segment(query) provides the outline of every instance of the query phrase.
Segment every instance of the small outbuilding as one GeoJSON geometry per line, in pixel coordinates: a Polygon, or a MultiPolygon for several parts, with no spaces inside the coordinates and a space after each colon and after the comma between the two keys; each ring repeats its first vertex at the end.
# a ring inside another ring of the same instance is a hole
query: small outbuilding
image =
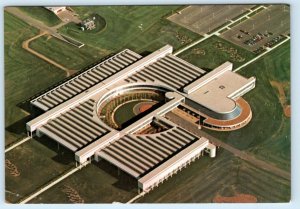
{"type": "Polygon", "coordinates": [[[49,10],[55,14],[57,15],[59,13],[66,10],[66,7],[44,7],[49,10]]]}
{"type": "Polygon", "coordinates": [[[95,17],[92,18],[94,19],[87,19],[81,22],[81,28],[83,31],[86,30],[92,30],[96,28],[95,19],[95,17]]]}

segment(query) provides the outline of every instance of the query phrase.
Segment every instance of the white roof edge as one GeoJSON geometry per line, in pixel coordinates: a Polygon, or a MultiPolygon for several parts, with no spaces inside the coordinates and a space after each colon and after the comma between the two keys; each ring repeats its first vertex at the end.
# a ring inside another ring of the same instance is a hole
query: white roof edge
{"type": "Polygon", "coordinates": [[[202,137],[200,138],[192,144],[172,157],[156,168],[138,180],[139,184],[143,184],[156,178],[157,178],[158,181],[160,175],[167,170],[176,165],[177,168],[179,166],[175,164],[177,164],[181,161],[187,156],[199,151],[199,149],[203,149],[208,146],[209,142],[208,139],[202,137]]]}
{"type": "Polygon", "coordinates": [[[197,90],[214,79],[215,78],[220,76],[226,72],[227,71],[232,71],[233,67],[233,65],[231,62],[227,61],[210,72],[201,77],[184,88],[183,91],[188,94],[190,94],[195,91],[197,90]]]}
{"type": "Polygon", "coordinates": [[[244,94],[248,92],[250,89],[248,89],[251,84],[252,85],[255,85],[256,79],[255,77],[250,77],[247,81],[249,82],[241,87],[242,88],[237,89],[229,95],[228,94],[228,98],[232,99],[230,98],[232,98],[239,92],[243,89],[245,90],[247,89],[249,90],[246,92],[244,92],[244,94]]]}

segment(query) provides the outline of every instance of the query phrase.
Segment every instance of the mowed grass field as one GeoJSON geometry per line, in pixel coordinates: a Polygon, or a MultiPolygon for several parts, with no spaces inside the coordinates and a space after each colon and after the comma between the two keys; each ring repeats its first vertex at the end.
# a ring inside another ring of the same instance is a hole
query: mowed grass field
{"type": "Polygon", "coordinates": [[[54,26],[62,22],[55,14],[43,7],[39,6],[24,6],[20,7],[17,7],[26,13],[30,16],[42,22],[48,26],[54,26]]]}
{"type": "Polygon", "coordinates": [[[75,166],[74,153],[60,146],[59,151],[56,142],[46,137],[31,139],[27,142],[17,147],[11,151],[5,154],[5,159],[10,161],[18,171],[20,175],[15,177],[13,174],[14,170],[9,166],[5,165],[5,180],[6,200],[9,202],[16,203],[53,179],[75,166]]]}
{"type": "Polygon", "coordinates": [[[234,65],[235,69],[256,56],[253,53],[246,50],[225,40],[221,38],[216,36],[211,36],[213,37],[207,39],[191,48],[185,51],[177,56],[199,67],[209,71],[217,67],[227,61],[231,61],[234,65]],[[218,42],[220,45],[221,49],[217,47],[218,42]]]}
{"type": "MultiPolygon", "coordinates": [[[[257,61],[240,70],[238,73],[246,77],[255,76],[257,80],[256,83],[256,88],[249,92],[244,97],[249,103],[253,112],[253,117],[250,123],[245,127],[239,130],[225,133],[206,131],[213,135],[240,149],[250,151],[263,160],[270,162],[285,170],[290,170],[291,160],[291,123],[290,119],[284,115],[283,109],[280,103],[278,90],[271,85],[270,81],[284,82],[290,83],[290,43],[288,42],[261,58],[257,61]]],[[[290,95],[290,89],[286,87],[286,95],[290,95]]]]}
{"type": "Polygon", "coordinates": [[[114,117],[115,122],[120,126],[125,123],[131,119],[136,116],[133,110],[134,106],[140,103],[142,101],[131,101],[121,106],[117,109],[115,110],[114,117]],[[125,113],[127,114],[124,114],[125,113]]]}
{"type": "Polygon", "coordinates": [[[207,156],[202,157],[169,179],[154,190],[147,194],[142,198],[138,200],[138,203],[209,203],[218,195],[229,197],[239,194],[249,194],[255,196],[258,202],[276,202],[289,201],[290,191],[290,182],[259,169],[254,167],[241,159],[237,158],[227,151],[219,149],[217,158],[212,159],[207,156]]]}
{"type": "Polygon", "coordinates": [[[30,203],[72,203],[68,195],[64,190],[65,187],[70,187],[75,190],[78,195],[83,199],[84,203],[107,203],[120,202],[125,203],[138,194],[137,189],[137,180],[121,171],[118,172],[117,168],[109,163],[103,160],[98,163],[94,162],[71,176],[62,181],[45,192],[33,199],[30,203]]]}
{"type": "Polygon", "coordinates": [[[116,52],[128,47],[130,49],[138,52],[139,53],[146,51],[154,51],[166,44],[170,44],[177,48],[199,37],[199,35],[181,27],[165,19],[165,17],[181,7],[182,6],[94,6],[92,7],[72,7],[80,16],[83,19],[93,14],[97,14],[101,16],[105,19],[106,23],[105,29],[96,34],[78,32],[72,27],[65,26],[59,30],[65,34],[81,41],[86,44],[97,47],[102,50],[107,50],[110,52],[116,52]]]}
{"type": "MultiPolygon", "coordinates": [[[[22,42],[38,34],[36,29],[28,25],[19,19],[6,12],[4,13],[5,23],[4,22],[5,57],[5,144],[8,145],[25,136],[25,123],[31,118],[18,105],[37,93],[64,78],[65,73],[31,54],[22,48],[22,42]]],[[[15,203],[31,193],[58,175],[74,166],[74,155],[67,150],[61,148],[57,152],[57,144],[53,141],[46,138],[37,139],[33,139],[17,147],[5,155],[6,162],[5,167],[5,181],[6,201],[15,203]],[[19,176],[12,175],[17,171],[19,176]]]]}
{"type": "Polygon", "coordinates": [[[59,29],[60,32],[82,42],[86,45],[81,48],[77,48],[54,38],[41,37],[31,42],[30,47],[64,66],[73,70],[79,70],[96,62],[109,55],[128,48],[138,53],[143,53],[145,55],[162,47],[167,44],[171,44],[176,49],[181,47],[200,37],[199,35],[177,25],[165,19],[166,16],[181,7],[177,6],[96,6],[92,7],[71,7],[78,13],[82,19],[89,17],[96,14],[105,19],[106,25],[103,29],[98,32],[82,31],[73,24],[68,24],[59,29]]]}
{"type": "Polygon", "coordinates": [[[100,60],[109,54],[109,52],[102,50],[86,45],[84,47],[80,48],[75,47],[55,38],[47,36],[43,36],[30,43],[30,48],[31,48],[66,67],[73,70],[80,70],[100,60]]]}
{"type": "Polygon", "coordinates": [[[23,129],[25,129],[25,121],[18,123],[28,115],[17,106],[17,105],[37,93],[64,78],[65,73],[61,70],[47,63],[26,51],[22,47],[22,42],[38,34],[38,31],[24,22],[10,14],[6,12],[4,14],[4,39],[5,43],[4,50],[5,58],[4,56],[5,76],[5,116],[6,138],[5,143],[6,145],[23,136],[23,129]]]}

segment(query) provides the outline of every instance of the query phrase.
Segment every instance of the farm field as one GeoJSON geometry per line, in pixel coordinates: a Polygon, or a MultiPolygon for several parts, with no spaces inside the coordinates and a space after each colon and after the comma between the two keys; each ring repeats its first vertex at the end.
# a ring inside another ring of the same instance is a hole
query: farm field
{"type": "Polygon", "coordinates": [[[216,36],[214,36],[202,42],[187,50],[177,56],[205,70],[209,71],[217,67],[227,61],[233,62],[234,68],[237,68],[256,56],[252,53],[223,39],[216,36]]]}
{"type": "Polygon", "coordinates": [[[4,23],[5,41],[4,51],[5,57],[5,111],[5,118],[6,136],[5,145],[9,144],[23,136],[25,127],[24,122],[29,119],[29,115],[17,106],[21,103],[35,94],[64,78],[64,72],[29,53],[22,48],[22,42],[39,33],[35,28],[31,27],[19,19],[4,11],[5,25],[4,23]]]}

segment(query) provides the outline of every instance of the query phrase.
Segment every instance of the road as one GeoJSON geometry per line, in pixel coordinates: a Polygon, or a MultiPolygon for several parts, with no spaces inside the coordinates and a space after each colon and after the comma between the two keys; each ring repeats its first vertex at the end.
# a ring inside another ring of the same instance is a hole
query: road
{"type": "Polygon", "coordinates": [[[5,10],[6,11],[12,14],[20,19],[24,21],[30,25],[40,30],[56,37],[59,38],[63,39],[63,38],[56,30],[69,22],[63,22],[55,26],[51,27],[46,26],[44,23],[38,20],[31,17],[18,8],[16,7],[6,7],[5,10]]]}
{"type": "Polygon", "coordinates": [[[231,146],[231,145],[227,144],[220,140],[206,133],[200,129],[198,129],[198,125],[190,122],[173,113],[174,112],[170,112],[166,114],[166,116],[169,120],[181,127],[189,131],[199,137],[204,137],[217,146],[219,146],[235,155],[236,156],[244,160],[261,169],[265,170],[283,178],[289,180],[291,179],[290,173],[279,168],[275,166],[268,162],[263,161],[258,159],[254,156],[249,153],[240,150],[231,146]]]}
{"type": "Polygon", "coordinates": [[[18,146],[31,139],[32,138],[28,136],[28,137],[25,138],[19,141],[5,149],[5,153],[9,152],[10,151],[18,146]]]}
{"type": "Polygon", "coordinates": [[[40,34],[37,35],[27,40],[22,43],[22,48],[23,48],[29,52],[49,63],[55,66],[56,67],[61,69],[66,72],[66,75],[67,77],[70,76],[73,70],[71,70],[65,67],[51,59],[40,53],[36,51],[29,47],[30,42],[42,36],[47,34],[48,33],[44,31],[43,33],[41,30],[40,34]]]}
{"type": "Polygon", "coordinates": [[[59,177],[53,180],[49,183],[44,186],[43,186],[37,190],[33,193],[23,199],[18,203],[23,204],[24,204],[28,202],[39,195],[52,187],[60,182],[74,173],[78,171],[83,167],[84,167],[90,163],[90,161],[86,161],[85,163],[77,167],[72,169],[66,173],[59,177]]]}

